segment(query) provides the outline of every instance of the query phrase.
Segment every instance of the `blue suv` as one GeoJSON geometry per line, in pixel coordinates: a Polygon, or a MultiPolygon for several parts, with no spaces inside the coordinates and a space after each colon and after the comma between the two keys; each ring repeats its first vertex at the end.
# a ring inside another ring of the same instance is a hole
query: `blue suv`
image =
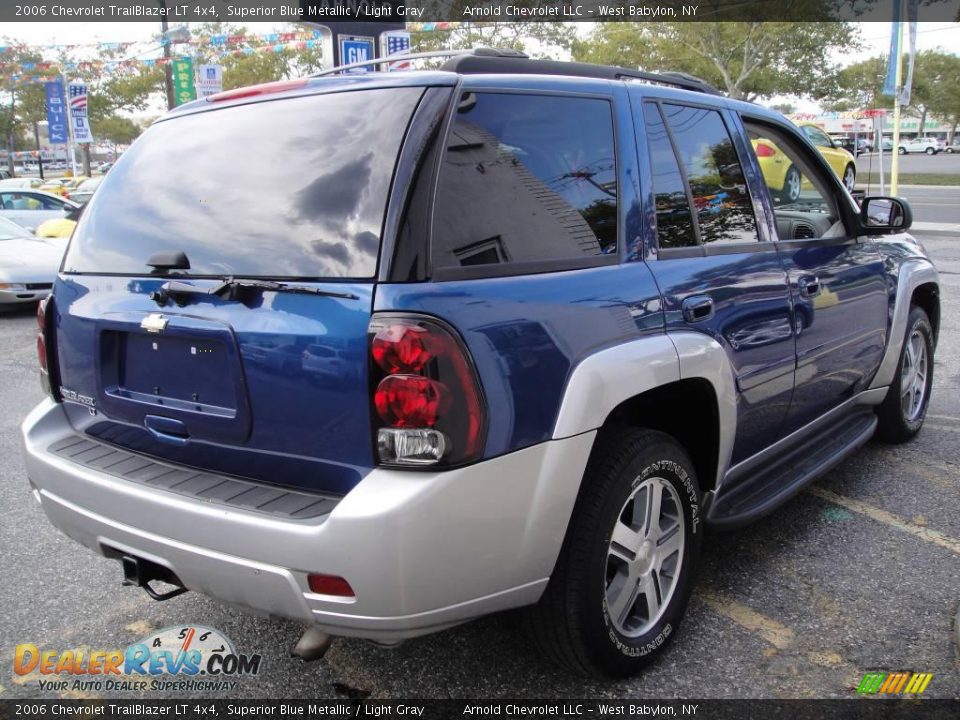
{"type": "Polygon", "coordinates": [[[156,122],[115,164],[77,226],[51,297],[39,310],[39,356],[48,396],[23,423],[26,463],[35,496],[53,524],[89,549],[122,561],[125,579],[162,600],[190,588],[236,606],[308,623],[306,642],[321,652],[333,635],[393,643],[501,610],[526,606],[532,635],[549,657],[575,671],[614,678],[634,674],[674,637],[694,585],[705,527],[730,528],[767,514],[874,436],[901,443],[919,432],[928,406],[940,313],[937,272],[909,230],[911,209],[899,198],[868,197],[858,206],[803,134],[776,112],[726,98],[693,77],[533,59],[489,49],[455,55],[432,71],[344,73],[233,90],[180,107],[156,122]],[[800,194],[787,200],[765,174],[800,174],[800,194]]]}

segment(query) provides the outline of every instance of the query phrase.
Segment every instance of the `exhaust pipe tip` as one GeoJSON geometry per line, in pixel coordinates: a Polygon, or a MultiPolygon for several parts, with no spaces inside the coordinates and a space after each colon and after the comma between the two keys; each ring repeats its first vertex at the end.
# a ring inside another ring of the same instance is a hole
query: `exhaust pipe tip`
{"type": "Polygon", "coordinates": [[[332,644],[335,637],[315,627],[311,626],[306,629],[300,638],[290,651],[291,656],[297,657],[306,662],[322,659],[326,654],[332,644]]]}

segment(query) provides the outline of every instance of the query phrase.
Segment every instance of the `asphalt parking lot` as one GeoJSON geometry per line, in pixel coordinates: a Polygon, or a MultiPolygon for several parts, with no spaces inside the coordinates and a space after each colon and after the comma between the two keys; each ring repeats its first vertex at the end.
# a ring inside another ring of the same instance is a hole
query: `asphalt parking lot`
{"type": "MultiPolygon", "coordinates": [[[[100,558],[54,531],[29,493],[19,449],[19,423],[41,396],[35,365],[33,312],[0,315],[0,504],[5,514],[0,526],[0,608],[0,698],[97,697],[92,693],[40,691],[36,675],[18,676],[12,671],[14,645],[30,641],[44,648],[121,649],[158,629],[195,623],[221,629],[241,652],[264,655],[262,674],[241,680],[232,698],[298,697],[535,698],[852,697],[866,670],[932,672],[925,697],[960,698],[960,662],[957,629],[960,594],[960,306],[960,238],[922,238],[940,268],[943,293],[943,323],[935,367],[934,393],[925,428],[912,443],[896,448],[873,442],[773,515],[743,530],[713,535],[707,543],[700,582],[687,617],[662,661],[634,680],[617,683],[585,681],[546,666],[526,640],[514,614],[492,617],[388,650],[355,640],[338,640],[324,660],[307,665],[287,655],[301,628],[292,622],[246,616],[193,593],[159,604],[137,589],[121,586],[120,564],[100,558]]],[[[103,696],[131,698],[136,694],[112,692],[103,696]]]]}

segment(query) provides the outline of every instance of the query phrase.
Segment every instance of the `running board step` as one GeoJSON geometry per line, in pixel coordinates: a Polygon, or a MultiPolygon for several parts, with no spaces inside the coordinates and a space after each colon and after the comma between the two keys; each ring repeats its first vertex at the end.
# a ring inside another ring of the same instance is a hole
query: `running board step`
{"type": "Polygon", "coordinates": [[[757,519],[771,512],[797,493],[805,486],[834,467],[871,438],[878,420],[872,409],[862,407],[852,414],[847,414],[808,437],[801,443],[744,476],[723,484],[707,514],[707,522],[716,528],[732,528],[757,519]]]}

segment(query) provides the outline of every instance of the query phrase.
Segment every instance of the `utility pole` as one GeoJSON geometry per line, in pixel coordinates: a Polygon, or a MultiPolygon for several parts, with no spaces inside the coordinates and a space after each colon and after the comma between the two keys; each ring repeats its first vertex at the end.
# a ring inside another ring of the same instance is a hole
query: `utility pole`
{"type": "Polygon", "coordinates": [[[37,152],[39,171],[39,176],[41,180],[44,179],[43,162],[42,152],[39,141],[38,121],[34,121],[33,126],[35,142],[35,148],[37,152]]]}
{"type": "Polygon", "coordinates": [[[170,62],[171,57],[170,40],[168,36],[168,25],[166,13],[166,0],[157,0],[161,9],[161,25],[162,31],[161,40],[164,59],[164,80],[168,109],[173,109],[176,105],[175,101],[172,74],[172,68],[170,62]]]}

